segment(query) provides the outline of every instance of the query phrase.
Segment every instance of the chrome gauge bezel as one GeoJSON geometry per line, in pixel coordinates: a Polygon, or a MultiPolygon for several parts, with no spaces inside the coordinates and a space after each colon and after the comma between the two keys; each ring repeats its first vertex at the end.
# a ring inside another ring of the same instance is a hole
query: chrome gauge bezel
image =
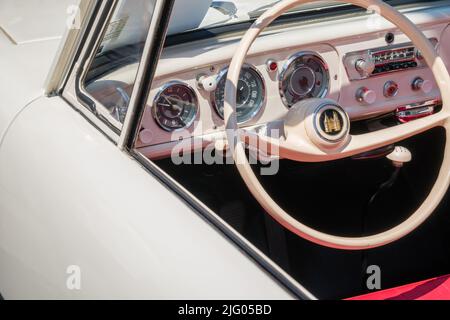
{"type": "MultiPolygon", "coordinates": [[[[249,122],[256,118],[256,116],[263,112],[264,108],[265,110],[267,95],[266,88],[266,84],[263,76],[261,72],[257,68],[252,65],[248,64],[244,64],[242,68],[241,72],[246,69],[252,70],[259,78],[262,87],[260,88],[261,90],[262,97],[260,105],[256,108],[244,119],[238,119],[238,124],[244,124],[249,122]]],[[[210,97],[211,103],[217,115],[222,119],[225,117],[220,113],[219,108],[217,104],[216,97],[216,93],[219,88],[215,89],[217,90],[212,91],[210,97]]],[[[221,69],[217,77],[217,83],[219,84],[227,74],[229,67],[224,67],[226,68],[221,69]]]]}
{"type": "MultiPolygon", "coordinates": [[[[291,56],[284,65],[281,71],[278,79],[279,85],[279,92],[283,103],[287,108],[291,108],[295,103],[291,104],[288,100],[286,96],[286,91],[289,90],[288,85],[291,81],[291,77],[287,78],[287,74],[291,66],[300,58],[307,56],[312,56],[321,66],[326,73],[326,82],[322,85],[323,87],[320,92],[318,96],[313,96],[313,98],[325,98],[328,94],[330,88],[331,80],[330,75],[329,68],[327,64],[323,58],[316,52],[310,51],[301,51],[291,56]]],[[[306,95],[302,96],[296,95],[300,97],[300,101],[308,96],[306,95]]]]}
{"type": "Polygon", "coordinates": [[[153,117],[159,126],[163,129],[168,132],[175,132],[183,130],[189,129],[197,118],[199,113],[199,102],[198,97],[194,89],[189,85],[181,81],[174,80],[164,84],[158,91],[153,100],[152,109],[152,113],[153,117]],[[195,113],[193,117],[186,123],[184,127],[180,128],[172,128],[168,127],[162,123],[158,117],[157,112],[157,107],[158,109],[157,103],[161,97],[161,94],[171,87],[176,85],[177,86],[182,86],[186,88],[189,92],[193,98],[193,102],[192,102],[195,107],[195,113]]]}

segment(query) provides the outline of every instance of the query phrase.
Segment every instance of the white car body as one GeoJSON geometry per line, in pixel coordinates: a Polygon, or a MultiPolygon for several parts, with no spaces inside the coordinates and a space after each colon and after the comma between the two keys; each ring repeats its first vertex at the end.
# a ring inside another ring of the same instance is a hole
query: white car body
{"type": "MultiPolygon", "coordinates": [[[[175,192],[164,184],[158,176],[151,174],[125,150],[120,149],[102,127],[74,108],[68,100],[57,94],[49,94],[48,85],[60,71],[55,67],[66,49],[65,42],[70,36],[67,30],[75,0],[32,0],[26,1],[0,0],[0,295],[7,299],[315,299],[311,293],[236,232],[231,231],[226,235],[175,192]],[[80,274],[79,288],[69,286],[74,270],[80,274]]],[[[177,0],[168,34],[225,21],[224,16],[209,8],[211,1],[199,0],[200,7],[193,6],[190,0],[177,0]]],[[[442,33],[450,18],[450,6],[445,10],[412,10],[405,13],[418,24],[425,26],[431,35],[442,33]]],[[[333,27],[334,37],[349,39],[366,30],[366,19],[349,19],[333,27]]],[[[233,39],[221,52],[225,62],[234,52],[240,39],[233,39]]],[[[236,14],[230,21],[248,18],[240,12],[248,12],[245,2],[239,1],[236,14]]],[[[178,60],[185,63],[199,64],[196,59],[219,59],[213,54],[178,60]]],[[[316,34],[307,33],[303,38],[295,37],[294,41],[314,43],[316,34]]],[[[332,37],[327,31],[333,21],[321,25],[323,31],[317,37],[325,39],[332,37]]],[[[167,59],[167,74],[175,66],[172,59],[178,58],[175,54],[167,59]]],[[[393,28],[391,24],[384,22],[379,27],[384,32],[393,28]]],[[[450,61],[450,51],[443,47],[440,54],[450,61]]],[[[255,42],[255,51],[267,50],[263,43],[255,42]]],[[[370,40],[366,41],[379,47],[381,40],[370,40]]],[[[261,7],[273,1],[259,0],[261,7]]],[[[341,99],[354,100],[353,95],[341,99]]],[[[260,6],[249,0],[252,7],[260,6]]],[[[351,50],[358,48],[350,43],[351,50]]],[[[341,85],[336,78],[335,86],[341,85]]]]}
{"type": "Polygon", "coordinates": [[[66,10],[72,1],[40,1],[40,7],[30,0],[18,7],[17,1],[1,0],[0,5],[0,66],[2,73],[0,80],[2,99],[0,110],[0,292],[5,299],[89,299],[100,298],[123,299],[175,299],[200,298],[284,299],[294,297],[259,266],[155,178],[145,173],[142,167],[114,145],[61,98],[44,96],[44,85],[66,26],[66,10]],[[74,265],[81,268],[81,290],[71,290],[67,287],[68,271],[74,265]]]}

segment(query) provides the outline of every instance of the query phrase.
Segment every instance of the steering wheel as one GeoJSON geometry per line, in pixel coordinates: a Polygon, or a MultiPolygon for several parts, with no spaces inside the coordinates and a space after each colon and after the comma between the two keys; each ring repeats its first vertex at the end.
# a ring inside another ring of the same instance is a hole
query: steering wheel
{"type": "Polygon", "coordinates": [[[414,24],[394,8],[380,0],[355,0],[339,1],[350,3],[367,9],[376,7],[381,15],[395,25],[408,36],[420,51],[431,70],[441,91],[443,106],[442,111],[431,116],[379,131],[356,136],[350,134],[350,121],[347,113],[337,102],[327,99],[309,99],[299,102],[291,108],[284,120],[284,134],[280,139],[258,134],[258,143],[275,147],[281,158],[304,162],[320,162],[346,158],[396,143],[435,127],[441,126],[446,129],[446,143],[444,157],[438,177],[431,192],[418,209],[407,220],[393,228],[384,232],[365,237],[343,237],[324,233],[309,227],[294,218],[282,209],[269,195],[259,181],[248,162],[242,130],[238,128],[236,109],[236,90],[241,69],[251,46],[260,33],[277,18],[295,6],[318,0],[284,0],[265,12],[250,28],[242,39],[229,67],[225,91],[225,101],[224,110],[228,143],[234,156],[234,161],[242,178],[250,191],[260,204],[276,221],[295,234],[313,243],[332,248],[348,250],[364,250],[383,246],[398,240],[412,232],[428,219],[447,192],[450,179],[449,121],[450,93],[450,78],[444,63],[430,42],[414,24]]]}

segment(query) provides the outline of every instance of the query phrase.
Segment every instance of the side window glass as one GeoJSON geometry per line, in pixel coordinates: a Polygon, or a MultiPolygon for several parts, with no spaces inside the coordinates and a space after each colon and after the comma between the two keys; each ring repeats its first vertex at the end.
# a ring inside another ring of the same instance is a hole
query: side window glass
{"type": "Polygon", "coordinates": [[[83,89],[95,100],[96,108],[106,108],[106,113],[121,125],[125,119],[134,85],[136,80],[139,64],[143,54],[145,43],[150,26],[156,0],[118,0],[106,30],[103,35],[94,57],[89,66],[83,81],[83,89]]]}

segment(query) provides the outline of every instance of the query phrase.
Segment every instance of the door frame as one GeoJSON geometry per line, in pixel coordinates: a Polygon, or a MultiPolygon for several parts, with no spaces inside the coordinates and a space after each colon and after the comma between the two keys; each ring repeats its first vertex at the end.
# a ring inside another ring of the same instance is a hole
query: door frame
{"type": "Polygon", "coordinates": [[[68,26],[62,41],[55,60],[46,81],[44,89],[46,96],[60,96],[70,105],[96,127],[121,150],[126,150],[135,134],[134,128],[145,108],[148,89],[151,85],[165,38],[170,16],[175,0],[156,0],[151,22],[139,66],[125,121],[121,124],[110,116],[103,107],[85,92],[82,87],[82,80],[105,32],[109,24],[110,19],[119,0],[80,0],[77,13],[73,16],[78,24],[68,26]]]}

